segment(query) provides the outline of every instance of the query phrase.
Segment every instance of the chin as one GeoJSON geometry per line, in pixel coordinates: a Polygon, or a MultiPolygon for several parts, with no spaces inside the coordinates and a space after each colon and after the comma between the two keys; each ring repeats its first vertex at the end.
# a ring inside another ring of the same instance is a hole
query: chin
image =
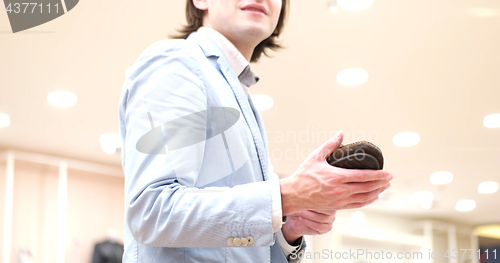
{"type": "Polygon", "coordinates": [[[263,40],[269,37],[272,33],[272,31],[268,31],[270,30],[266,27],[253,24],[250,25],[245,27],[244,32],[245,30],[245,34],[251,35],[257,37],[261,37],[262,39],[263,40]]]}

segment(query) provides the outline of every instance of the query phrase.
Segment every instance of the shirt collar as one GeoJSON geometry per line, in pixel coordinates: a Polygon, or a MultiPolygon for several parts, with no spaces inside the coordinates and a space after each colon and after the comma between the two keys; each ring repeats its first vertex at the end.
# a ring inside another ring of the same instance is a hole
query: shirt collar
{"type": "Polygon", "coordinates": [[[199,33],[205,34],[210,36],[222,50],[233,70],[238,77],[240,81],[248,87],[256,83],[260,78],[251,71],[249,63],[245,58],[233,44],[223,35],[217,31],[213,29],[206,27],[201,27],[196,31],[199,33]]]}

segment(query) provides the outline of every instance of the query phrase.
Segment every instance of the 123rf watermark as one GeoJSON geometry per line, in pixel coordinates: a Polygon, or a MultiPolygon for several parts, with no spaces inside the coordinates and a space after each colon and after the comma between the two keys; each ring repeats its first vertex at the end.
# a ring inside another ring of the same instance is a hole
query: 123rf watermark
{"type": "Polygon", "coordinates": [[[489,251],[486,249],[482,250],[478,249],[453,249],[439,252],[439,248],[432,252],[431,250],[415,252],[388,252],[383,250],[377,251],[372,251],[368,249],[348,249],[350,250],[341,252],[328,249],[324,249],[319,252],[301,251],[290,253],[290,259],[325,259],[338,260],[342,259],[347,260],[358,260],[362,259],[367,260],[379,259],[396,260],[413,260],[436,259],[442,258],[451,259],[472,259],[472,257],[480,259],[484,258],[487,259],[497,259],[496,249],[489,251]]]}

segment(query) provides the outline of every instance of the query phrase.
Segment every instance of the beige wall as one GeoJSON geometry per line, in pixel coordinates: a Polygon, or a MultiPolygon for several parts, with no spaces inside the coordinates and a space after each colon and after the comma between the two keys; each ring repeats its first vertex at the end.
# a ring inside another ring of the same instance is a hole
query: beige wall
{"type": "Polygon", "coordinates": [[[14,188],[13,213],[11,263],[15,260],[19,248],[24,248],[29,249],[38,262],[55,262],[56,233],[57,229],[57,200],[58,178],[58,172],[56,167],[48,166],[15,160],[14,173],[14,188]]]}
{"type": "Polygon", "coordinates": [[[67,233],[66,245],[67,249],[66,262],[83,263],[91,262],[91,258],[95,243],[104,241],[107,237],[108,228],[118,230],[120,243],[123,243],[124,215],[124,177],[109,176],[74,170],[69,170],[68,175],[68,188],[67,233]]]}
{"type": "Polygon", "coordinates": [[[3,238],[4,230],[4,212],[5,192],[5,160],[0,160],[0,234],[1,232],[0,241],[0,260],[4,260],[3,259],[4,250],[3,252],[4,241],[3,243],[4,237],[3,238]]]}
{"type": "MultiPolygon", "coordinates": [[[[124,219],[123,199],[124,178],[120,177],[85,172],[69,169],[68,176],[66,251],[66,262],[77,263],[90,263],[95,243],[106,239],[108,229],[116,229],[119,235],[118,240],[122,242],[124,219]]],[[[17,250],[22,247],[30,250],[36,263],[52,263],[56,261],[57,223],[58,179],[58,167],[16,160],[15,167],[13,217],[11,263],[16,262],[17,250]]],[[[0,249],[3,249],[3,239],[5,179],[5,161],[0,163],[0,222],[1,226],[0,249]]]]}

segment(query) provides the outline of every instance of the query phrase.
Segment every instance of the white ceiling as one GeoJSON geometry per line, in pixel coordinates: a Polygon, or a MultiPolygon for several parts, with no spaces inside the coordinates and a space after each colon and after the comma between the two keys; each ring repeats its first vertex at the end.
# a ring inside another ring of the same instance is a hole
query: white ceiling
{"type": "MultiPolygon", "coordinates": [[[[500,192],[489,195],[478,194],[476,189],[479,182],[491,180],[500,181],[500,129],[486,129],[481,122],[486,115],[500,112],[500,2],[496,0],[418,0],[376,0],[369,8],[355,11],[341,10],[336,16],[328,12],[328,1],[292,0],[291,12],[282,41],[287,48],[252,66],[262,80],[250,90],[252,94],[266,94],[274,98],[274,107],[262,112],[268,133],[271,154],[276,171],[282,176],[290,175],[310,151],[322,143],[325,134],[332,135],[341,128],[346,134],[345,141],[370,140],[383,150],[387,169],[396,176],[385,198],[372,205],[368,209],[421,218],[427,217],[445,219],[471,224],[500,222],[500,192]],[[370,77],[366,83],[353,87],[342,86],[334,80],[340,70],[353,67],[366,69],[370,77]],[[435,209],[424,210],[411,203],[411,194],[420,190],[434,191],[436,202],[435,209]],[[419,132],[422,141],[416,146],[403,148],[392,145],[392,136],[403,131],[419,132]],[[451,184],[439,187],[429,183],[429,176],[435,171],[451,171],[455,177],[451,184]],[[460,199],[474,199],[478,205],[473,212],[458,212],[453,208],[460,199]],[[491,16],[478,16],[483,12],[491,16]]],[[[147,46],[165,38],[184,22],[184,1],[84,0],[64,16],[32,29],[12,35],[6,14],[0,11],[0,112],[10,114],[12,125],[0,129],[0,149],[10,148],[61,156],[120,166],[120,154],[108,155],[99,150],[98,137],[106,133],[118,133],[118,100],[125,76],[124,72],[147,46]],[[76,106],[64,109],[52,107],[45,98],[49,92],[62,89],[74,92],[79,98],[76,106]]]]}

